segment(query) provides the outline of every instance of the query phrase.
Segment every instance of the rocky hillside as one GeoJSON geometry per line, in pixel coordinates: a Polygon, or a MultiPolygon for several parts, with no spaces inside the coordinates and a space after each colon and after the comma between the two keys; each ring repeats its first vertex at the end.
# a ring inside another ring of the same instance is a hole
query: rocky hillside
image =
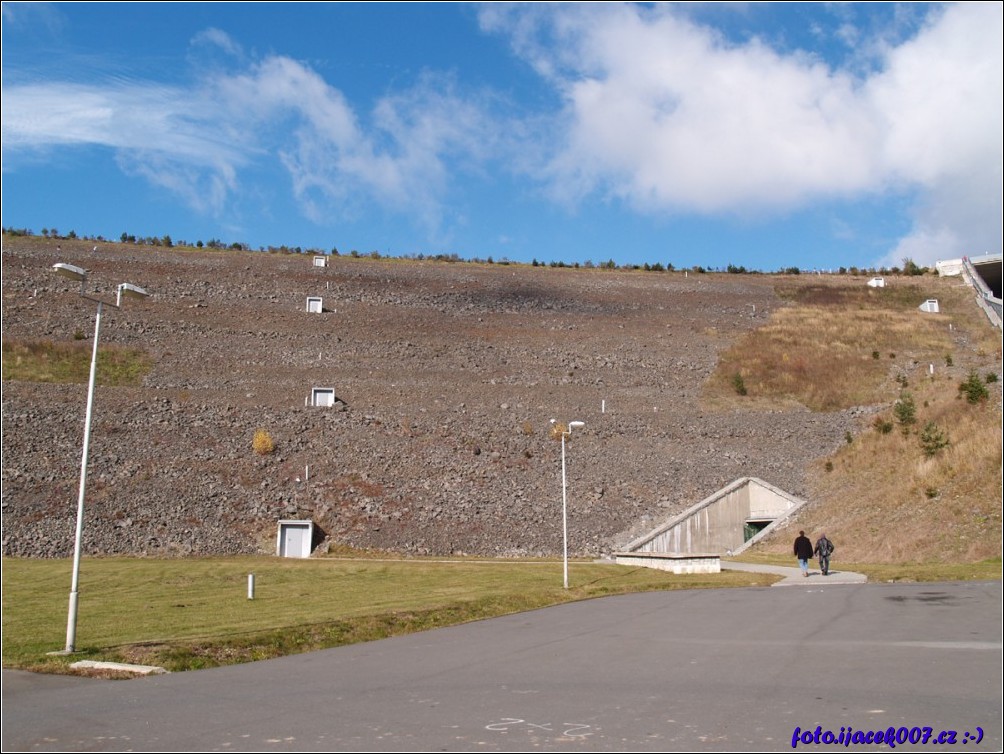
{"type": "MultiPolygon", "coordinates": [[[[72,282],[52,274],[53,263],[68,262],[90,270],[89,292],[110,302],[120,281],[147,287],[151,298],[105,311],[100,346],[144,348],[154,365],[138,387],[98,386],[95,402],[84,541],[85,553],[169,555],[274,552],[278,519],[312,519],[332,544],[415,553],[501,555],[556,554],[562,546],[560,444],[548,437],[549,420],[586,422],[568,446],[569,546],[573,554],[599,555],[617,548],[647,524],[688,507],[738,477],[757,476],[798,496],[807,496],[807,468],[859,429],[858,412],[816,414],[804,409],[715,411],[702,407],[699,395],[720,354],[736,336],[767,321],[780,303],[770,277],[562,269],[331,257],[319,268],[308,255],[179,250],[77,241],[5,237],[3,247],[3,335],[5,340],[91,343],[95,309],[72,282]],[[333,408],[305,406],[312,387],[334,387],[338,400],[333,408]],[[252,438],[259,427],[271,434],[276,450],[266,456],[252,452],[252,438]],[[306,298],[323,297],[323,312],[306,312],[306,298]]],[[[3,554],[57,558],[72,552],[86,385],[3,382],[3,554]]]]}

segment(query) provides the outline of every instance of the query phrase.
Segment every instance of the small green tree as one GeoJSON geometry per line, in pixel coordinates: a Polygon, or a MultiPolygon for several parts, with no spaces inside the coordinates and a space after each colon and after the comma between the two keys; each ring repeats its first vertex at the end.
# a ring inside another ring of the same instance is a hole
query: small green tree
{"type": "Polygon", "coordinates": [[[881,434],[887,434],[891,432],[893,428],[893,423],[881,417],[876,417],[873,421],[873,428],[881,434]]]}
{"type": "Polygon", "coordinates": [[[971,371],[967,379],[959,385],[959,391],[966,399],[971,404],[976,404],[989,398],[989,392],[984,381],[982,381],[975,371],[971,371]]]}
{"type": "Polygon", "coordinates": [[[732,385],[738,395],[743,396],[747,395],[748,392],[742,376],[738,371],[733,376],[731,380],[732,385]]]}
{"type": "Polygon", "coordinates": [[[930,458],[935,456],[942,450],[950,445],[949,439],[946,433],[933,421],[929,421],[925,425],[920,435],[920,441],[925,457],[930,458]]]}
{"type": "Polygon", "coordinates": [[[912,425],[916,423],[916,408],[914,400],[912,396],[909,392],[904,392],[896,403],[893,410],[894,415],[899,423],[904,434],[908,434],[912,425]]]}

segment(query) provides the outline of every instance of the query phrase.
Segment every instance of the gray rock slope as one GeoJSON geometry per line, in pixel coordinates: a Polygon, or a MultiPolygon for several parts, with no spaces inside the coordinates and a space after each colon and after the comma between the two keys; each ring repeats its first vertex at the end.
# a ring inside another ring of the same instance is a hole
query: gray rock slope
{"type": "MultiPolygon", "coordinates": [[[[92,294],[113,301],[115,284],[127,281],[149,288],[151,298],[106,311],[100,341],[101,349],[142,348],[154,365],[139,387],[97,386],[83,539],[86,554],[201,555],[274,552],[279,519],[312,519],[328,543],[417,554],[540,555],[560,553],[562,544],[560,445],[549,437],[549,420],[586,422],[567,446],[569,546],[575,556],[607,554],[652,522],[688,507],[738,477],[755,476],[804,497],[808,463],[833,451],[856,424],[855,411],[818,415],[803,409],[718,411],[702,408],[701,394],[721,352],[740,334],[764,323],[779,303],[767,277],[584,270],[329,257],[327,267],[314,267],[312,256],[228,251],[200,252],[63,241],[19,240],[3,249],[3,339],[92,342],[95,304],[80,298],[76,285],[52,274],[51,265],[62,260],[90,270],[92,294]],[[333,387],[339,400],[331,408],[304,405],[313,387],[333,387]],[[260,427],[276,442],[273,454],[255,455],[251,439],[260,427]],[[323,312],[306,312],[309,296],[323,297],[323,312]]],[[[3,552],[8,556],[63,557],[72,551],[86,386],[6,381],[3,385],[3,552]]]]}

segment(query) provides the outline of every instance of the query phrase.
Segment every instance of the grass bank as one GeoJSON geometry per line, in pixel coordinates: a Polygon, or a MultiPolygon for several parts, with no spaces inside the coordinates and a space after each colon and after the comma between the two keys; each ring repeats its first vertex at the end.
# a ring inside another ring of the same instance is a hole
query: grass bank
{"type": "Polygon", "coordinates": [[[776,577],[734,572],[711,575],[676,576],[649,569],[583,562],[570,563],[570,590],[562,589],[562,562],[321,559],[242,558],[156,560],[132,558],[86,559],[82,565],[76,655],[71,658],[46,655],[64,646],[71,563],[67,560],[3,560],[3,666],[37,671],[68,672],[70,662],[85,659],[158,665],[174,671],[240,663],[376,639],[596,597],[642,591],[770,585],[776,577]],[[255,574],[255,598],[247,599],[248,574],[255,574]]]}
{"type": "Polygon", "coordinates": [[[776,311],[768,324],[744,335],[723,355],[705,390],[705,399],[710,405],[731,408],[800,404],[816,412],[837,411],[855,406],[870,405],[896,400],[904,382],[919,379],[932,363],[938,376],[961,373],[972,364],[973,358],[992,363],[1000,353],[1000,336],[973,302],[971,289],[941,279],[926,277],[897,279],[887,288],[873,289],[854,278],[834,277],[808,283],[800,280],[778,281],[774,291],[790,305],[776,311]],[[931,297],[941,301],[941,314],[918,313],[918,305],[931,297]]]}
{"type": "MultiPolygon", "coordinates": [[[[88,382],[93,345],[82,342],[84,336],[78,332],[80,342],[68,343],[56,343],[47,340],[37,341],[4,340],[2,346],[2,379],[29,382],[81,384],[88,382]]],[[[144,350],[104,345],[99,346],[95,379],[99,386],[138,386],[152,367],[152,360],[144,350]]]]}
{"type": "MultiPolygon", "coordinates": [[[[736,339],[705,388],[705,403],[717,410],[770,410],[799,405],[821,414],[865,405],[858,429],[808,469],[808,504],[780,531],[758,544],[756,552],[783,557],[789,552],[794,532],[802,528],[814,538],[824,531],[836,542],[840,558],[855,562],[885,564],[879,569],[862,566],[860,570],[876,580],[895,578],[901,563],[906,573],[931,571],[955,579],[948,562],[966,570],[999,556],[1002,548],[1000,335],[974,303],[972,290],[956,281],[925,276],[893,279],[885,289],[870,289],[859,278],[779,279],[774,289],[789,304],[776,312],[767,325],[736,339]],[[930,297],[940,300],[941,314],[920,313],[916,307],[930,297]],[[982,390],[980,398],[959,388],[975,381],[982,390]],[[892,569],[890,578],[878,571],[892,569]]],[[[909,578],[937,580],[920,574],[909,578]]]]}

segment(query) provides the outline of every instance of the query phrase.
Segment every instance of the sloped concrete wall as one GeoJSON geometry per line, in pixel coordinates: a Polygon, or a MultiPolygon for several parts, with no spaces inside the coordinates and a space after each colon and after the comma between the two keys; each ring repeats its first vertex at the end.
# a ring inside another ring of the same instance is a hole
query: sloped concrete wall
{"type": "Polygon", "coordinates": [[[631,542],[624,548],[625,552],[641,552],[687,554],[716,554],[737,553],[759,539],[778,523],[806,503],[761,480],[753,478],[741,478],[645,535],[631,542]],[[763,522],[770,519],[773,523],[748,542],[744,542],[744,525],[750,520],[763,522]]]}
{"type": "Polygon", "coordinates": [[[756,480],[750,480],[746,487],[749,497],[749,518],[754,520],[777,519],[787,515],[795,508],[799,507],[805,502],[795,498],[774,487],[764,486],[767,484],[756,480]]]}

